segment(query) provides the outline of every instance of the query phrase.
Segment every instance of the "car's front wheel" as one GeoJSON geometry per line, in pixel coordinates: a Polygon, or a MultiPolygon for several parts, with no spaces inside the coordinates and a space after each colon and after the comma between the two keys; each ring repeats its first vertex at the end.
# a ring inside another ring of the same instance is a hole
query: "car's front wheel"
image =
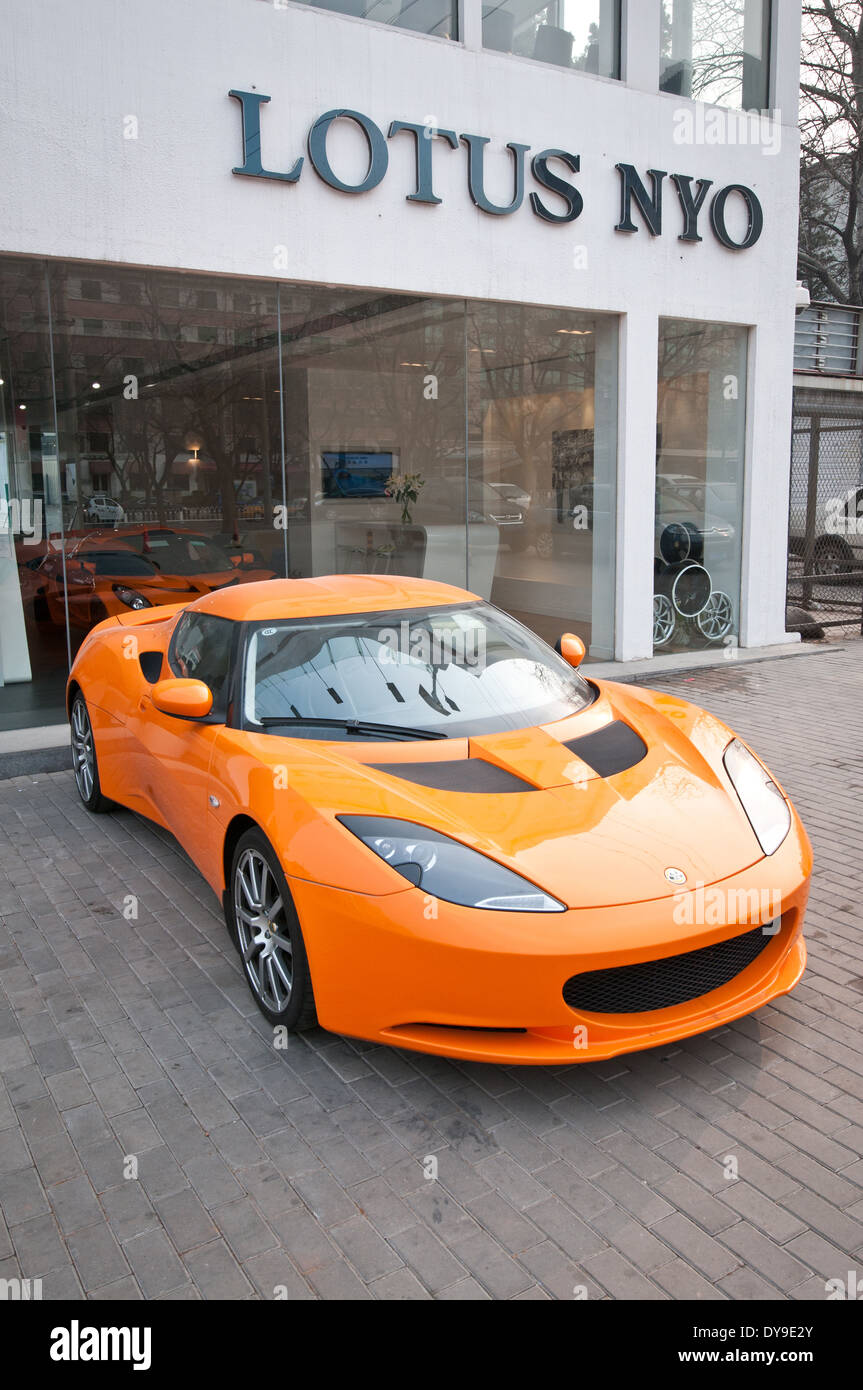
{"type": "Polygon", "coordinates": [[[234,850],[226,903],[228,926],[237,947],[251,993],[259,1009],[271,1023],[282,1025],[292,1032],[314,1027],[317,1020],[311,977],[302,932],[287,882],[275,851],[260,829],[250,829],[241,836],[234,850]]]}
{"type": "Polygon", "coordinates": [[[75,779],[80,798],[87,809],[95,813],[103,813],[113,809],[114,803],[102,795],[94,737],[86,702],[82,694],[78,691],[73,701],[70,717],[71,744],[75,779]]]}

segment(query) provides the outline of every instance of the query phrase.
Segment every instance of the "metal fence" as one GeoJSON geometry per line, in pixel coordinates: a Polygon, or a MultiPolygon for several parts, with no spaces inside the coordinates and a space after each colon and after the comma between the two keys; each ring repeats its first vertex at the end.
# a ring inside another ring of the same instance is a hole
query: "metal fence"
{"type": "MultiPolygon", "coordinates": [[[[789,607],[803,609],[819,627],[863,630],[863,397],[839,392],[796,387],[792,440],[787,599],[789,607]]],[[[806,627],[807,622],[790,620],[789,627],[806,627]]]]}
{"type": "Polygon", "coordinates": [[[796,315],[794,367],[797,371],[816,372],[839,376],[860,375],[863,364],[861,360],[861,308],[821,303],[814,303],[796,315]]]}

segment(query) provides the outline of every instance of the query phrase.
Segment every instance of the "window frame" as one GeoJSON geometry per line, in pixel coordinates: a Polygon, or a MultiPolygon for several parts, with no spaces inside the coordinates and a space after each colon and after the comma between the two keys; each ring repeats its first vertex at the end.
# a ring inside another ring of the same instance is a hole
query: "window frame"
{"type": "Polygon", "coordinates": [[[176,646],[184,626],[196,618],[229,625],[232,631],[228,652],[228,668],[218,709],[212,687],[205,681],[214,696],[214,704],[209,714],[200,718],[188,716],[177,716],[199,724],[216,724],[234,727],[233,716],[235,705],[235,689],[238,666],[237,657],[244,624],[232,619],[194,609],[186,608],[178,615],[166,653],[166,662],[172,679],[202,679],[198,677],[186,677],[176,666],[176,646]]]}

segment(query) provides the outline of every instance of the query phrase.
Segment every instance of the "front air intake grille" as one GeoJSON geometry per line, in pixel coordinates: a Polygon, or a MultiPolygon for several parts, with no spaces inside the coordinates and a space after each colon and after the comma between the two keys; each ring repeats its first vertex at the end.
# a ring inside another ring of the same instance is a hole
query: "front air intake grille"
{"type": "Polygon", "coordinates": [[[701,949],[661,959],[620,967],[581,973],[568,979],[563,988],[563,999],[568,1006],[581,1012],[624,1014],[666,1009],[697,998],[729,982],[755,960],[776,933],[768,934],[773,923],[701,949]]]}

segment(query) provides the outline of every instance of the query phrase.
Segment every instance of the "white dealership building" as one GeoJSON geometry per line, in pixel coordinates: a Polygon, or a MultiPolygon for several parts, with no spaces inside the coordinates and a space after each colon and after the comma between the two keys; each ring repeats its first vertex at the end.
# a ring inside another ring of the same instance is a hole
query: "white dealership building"
{"type": "Polygon", "coordinates": [[[153,557],[160,544],[194,591],[235,567],[276,574],[406,571],[466,584],[548,637],[578,631],[594,660],[645,660],[658,651],[784,643],[797,208],[800,6],[792,0],[384,0],[151,0],[145,5],[4,0],[0,56],[4,195],[0,218],[0,492],[6,529],[0,537],[0,729],[59,719],[67,664],[85,631],[139,587],[153,599],[153,557]]]}

